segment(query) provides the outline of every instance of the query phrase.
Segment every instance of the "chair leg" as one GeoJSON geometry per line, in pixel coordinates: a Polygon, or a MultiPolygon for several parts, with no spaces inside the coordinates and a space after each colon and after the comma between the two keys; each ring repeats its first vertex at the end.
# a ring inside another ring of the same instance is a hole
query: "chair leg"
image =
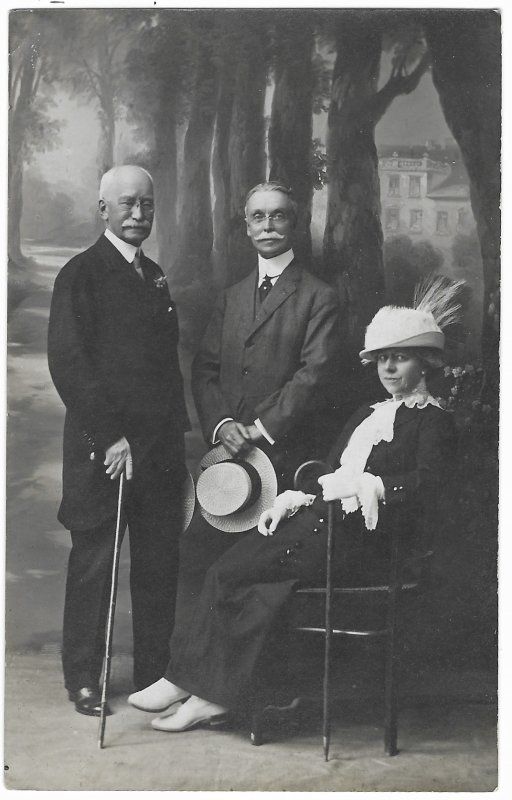
{"type": "Polygon", "coordinates": [[[262,710],[260,709],[253,712],[252,717],[250,736],[250,740],[252,745],[256,746],[260,746],[263,742],[262,729],[262,710]]]}
{"type": "Polygon", "coordinates": [[[396,644],[393,630],[393,632],[390,637],[386,651],[385,678],[385,735],[384,739],[385,753],[389,756],[394,756],[398,754],[397,741],[398,709],[397,687],[399,664],[396,652],[396,644]]]}

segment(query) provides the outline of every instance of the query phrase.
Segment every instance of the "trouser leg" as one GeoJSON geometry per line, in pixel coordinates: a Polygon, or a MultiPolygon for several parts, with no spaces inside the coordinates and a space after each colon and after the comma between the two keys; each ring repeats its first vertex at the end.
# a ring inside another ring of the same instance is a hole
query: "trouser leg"
{"type": "Polygon", "coordinates": [[[130,581],[132,608],[134,666],[134,683],[137,689],[144,688],[163,676],[169,659],[169,643],[173,627],[179,558],[179,538],[182,526],[182,514],[181,489],[175,485],[168,474],[163,471],[152,475],[151,485],[146,482],[144,491],[139,491],[136,486],[129,497],[127,505],[130,540],[130,581]]]}
{"type": "Polygon", "coordinates": [[[66,688],[71,691],[88,686],[96,687],[99,681],[103,661],[105,641],[105,629],[110,592],[112,560],[115,536],[115,520],[111,519],[94,529],[87,531],[71,531],[72,547],[69,558],[64,609],[62,660],[66,688]]]}

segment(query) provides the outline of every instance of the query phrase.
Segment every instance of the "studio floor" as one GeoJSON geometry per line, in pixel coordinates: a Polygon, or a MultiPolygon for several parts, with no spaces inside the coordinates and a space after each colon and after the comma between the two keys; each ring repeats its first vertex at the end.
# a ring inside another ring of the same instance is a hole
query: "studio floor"
{"type": "Polygon", "coordinates": [[[284,715],[267,726],[265,743],[258,748],[250,744],[247,727],[239,723],[221,730],[199,729],[180,734],[155,732],[149,725],[154,714],[137,711],[125,703],[130,687],[131,658],[124,654],[113,659],[111,703],[114,714],[107,718],[104,749],[98,749],[98,719],[78,715],[63,689],[59,655],[41,652],[7,655],[6,668],[5,745],[5,786],[10,789],[55,790],[148,790],[283,791],[371,791],[490,792],[497,786],[496,710],[491,687],[486,693],[486,674],[480,672],[423,674],[420,684],[403,682],[399,726],[399,755],[390,758],[384,754],[381,697],[373,686],[352,677],[336,683],[332,708],[332,736],[329,762],[323,761],[319,685],[303,702],[303,710],[299,721],[284,715]]]}

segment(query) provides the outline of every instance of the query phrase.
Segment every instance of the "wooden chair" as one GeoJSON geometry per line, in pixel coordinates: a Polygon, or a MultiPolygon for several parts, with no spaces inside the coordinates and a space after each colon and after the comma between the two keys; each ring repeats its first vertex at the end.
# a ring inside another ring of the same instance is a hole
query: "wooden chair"
{"type": "MultiPolygon", "coordinates": [[[[343,530],[334,532],[334,513],[335,503],[328,503],[328,526],[326,556],[326,580],[324,586],[306,586],[296,590],[297,597],[324,597],[324,621],[319,627],[298,624],[293,627],[297,631],[324,636],[323,701],[323,752],[325,761],[329,759],[330,739],[330,696],[332,645],[333,637],[381,639],[385,645],[384,696],[385,713],[384,724],[384,747],[386,755],[393,756],[398,753],[397,743],[398,679],[400,653],[399,640],[400,605],[402,598],[422,595],[428,587],[429,565],[432,554],[431,549],[415,557],[403,557],[404,546],[408,538],[408,515],[401,506],[393,509],[391,525],[391,542],[388,578],[384,584],[342,587],[333,586],[332,572],[335,538],[343,537],[343,530]],[[374,627],[337,627],[333,618],[333,601],[335,597],[350,598],[367,603],[369,599],[381,607],[383,623],[374,627]],[[401,579],[407,569],[414,573],[414,579],[401,579]]],[[[263,743],[262,728],[264,715],[260,708],[252,715],[251,744],[258,745],[263,743]]],[[[331,471],[331,468],[321,462],[307,462],[295,473],[295,489],[300,487],[300,469],[317,465],[319,475],[331,471]]]]}

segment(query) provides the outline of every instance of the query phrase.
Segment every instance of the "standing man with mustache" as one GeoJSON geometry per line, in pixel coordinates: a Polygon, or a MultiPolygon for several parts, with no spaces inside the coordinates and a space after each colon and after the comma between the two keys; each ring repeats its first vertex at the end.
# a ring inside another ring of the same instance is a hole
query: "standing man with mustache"
{"type": "Polygon", "coordinates": [[[265,450],[274,463],[281,488],[289,488],[297,466],[323,447],[317,437],[330,402],[329,390],[335,379],[341,347],[338,300],[334,290],[308,272],[294,256],[292,245],[293,232],[296,224],[296,205],[288,188],[276,182],[267,182],[253,187],[248,193],[245,206],[247,233],[258,254],[258,268],[242,281],[224,291],[214,311],[192,368],[192,388],[204,436],[210,444],[221,442],[233,456],[243,454],[253,443],[265,450]]]}
{"type": "Polygon", "coordinates": [[[92,247],[71,259],[60,272],[55,283],[50,314],[48,355],[52,379],[66,407],[63,466],[63,496],[57,518],[71,533],[72,547],[69,559],[65,600],[62,659],[66,689],[79,714],[100,715],[99,681],[103,660],[115,531],[119,477],[125,469],[127,481],[124,526],[129,526],[131,563],[130,572],[134,653],[134,685],[140,690],[160,677],[169,660],[169,641],[172,630],[178,565],[178,540],[182,525],[182,492],[186,475],[184,437],[188,422],[177,350],[179,325],[162,270],[139,249],[151,232],[154,214],[153,181],[148,172],[137,166],[120,166],[107,171],[100,182],[99,211],[107,230],[92,247]]]}

